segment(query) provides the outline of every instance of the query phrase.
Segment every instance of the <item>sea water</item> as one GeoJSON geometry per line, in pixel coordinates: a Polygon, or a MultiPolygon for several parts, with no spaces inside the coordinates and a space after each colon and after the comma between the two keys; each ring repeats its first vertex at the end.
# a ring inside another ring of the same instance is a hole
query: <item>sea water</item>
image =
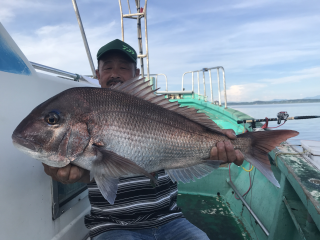
{"type": "MultiPolygon", "coordinates": [[[[266,117],[271,118],[276,118],[278,112],[282,111],[286,111],[289,115],[289,117],[300,116],[308,116],[315,115],[320,116],[320,103],[319,102],[315,103],[305,103],[283,104],[278,104],[244,105],[230,105],[229,107],[247,114],[256,119],[261,119],[266,117]]],[[[276,129],[287,129],[299,131],[299,135],[287,141],[291,144],[300,145],[300,140],[313,140],[320,141],[320,118],[315,118],[313,119],[293,120],[289,120],[282,126],[276,129]]],[[[277,122],[269,122],[269,127],[274,127],[278,126],[277,122]]]]}

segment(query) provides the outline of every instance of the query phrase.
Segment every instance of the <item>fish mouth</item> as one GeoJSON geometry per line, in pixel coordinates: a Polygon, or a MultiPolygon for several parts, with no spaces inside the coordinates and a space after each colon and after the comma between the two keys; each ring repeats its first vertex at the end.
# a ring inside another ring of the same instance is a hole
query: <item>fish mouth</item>
{"type": "Polygon", "coordinates": [[[35,145],[31,140],[25,139],[16,135],[13,134],[12,137],[13,143],[16,147],[20,149],[21,147],[26,148],[30,151],[38,152],[37,151],[37,149],[35,145]]]}
{"type": "Polygon", "coordinates": [[[106,87],[111,87],[117,84],[118,83],[123,83],[123,81],[119,79],[112,79],[108,81],[106,85],[108,86],[106,87]]]}

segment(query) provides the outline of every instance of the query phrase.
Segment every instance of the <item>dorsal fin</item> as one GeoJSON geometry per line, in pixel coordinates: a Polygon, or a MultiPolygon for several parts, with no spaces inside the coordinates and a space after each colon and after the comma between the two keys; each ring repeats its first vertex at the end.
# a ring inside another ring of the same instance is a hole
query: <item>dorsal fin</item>
{"type": "Polygon", "coordinates": [[[132,79],[125,82],[121,84],[119,83],[112,87],[112,89],[126,93],[140,98],[155,104],[171,111],[173,111],[179,114],[210,129],[216,132],[224,134],[224,131],[204,113],[200,113],[194,108],[182,107],[176,102],[171,102],[166,98],[162,95],[156,95],[155,92],[157,90],[153,90],[151,85],[149,85],[149,81],[144,82],[145,78],[140,78],[136,77],[132,79]]]}

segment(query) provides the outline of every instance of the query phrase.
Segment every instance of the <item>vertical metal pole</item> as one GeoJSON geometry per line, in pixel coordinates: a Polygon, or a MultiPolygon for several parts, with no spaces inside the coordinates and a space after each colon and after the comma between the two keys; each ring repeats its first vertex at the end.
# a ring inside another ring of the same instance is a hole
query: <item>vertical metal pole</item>
{"type": "Polygon", "coordinates": [[[93,77],[93,78],[97,78],[96,75],[94,64],[92,58],[88,44],[84,30],[81,19],[77,5],[76,0],[72,0],[73,5],[76,15],[79,26],[81,33],[84,44],[86,51],[89,62],[91,69],[93,77]]]}
{"type": "Polygon", "coordinates": [[[224,90],[225,104],[225,108],[227,108],[227,100],[226,85],[225,76],[225,72],[223,67],[221,67],[221,68],[223,72],[223,78],[224,90]]]}
{"type": "Polygon", "coordinates": [[[185,72],[182,77],[182,86],[181,84],[182,88],[181,86],[181,91],[184,91],[184,78],[185,72]]]}
{"type": "Polygon", "coordinates": [[[130,15],[131,13],[131,12],[129,0],[127,0],[129,12],[130,15]]]}
{"type": "Polygon", "coordinates": [[[194,72],[192,72],[192,93],[194,90],[194,72]]]}
{"type": "Polygon", "coordinates": [[[212,84],[211,69],[209,69],[209,75],[210,81],[210,85],[211,99],[212,105],[213,103],[213,93],[212,84]]]}
{"type": "Polygon", "coordinates": [[[203,79],[204,93],[204,99],[206,102],[206,92],[205,79],[205,72],[203,69],[202,73],[203,71],[203,79]]]}
{"type": "Polygon", "coordinates": [[[155,84],[156,78],[154,77],[150,77],[149,81],[149,85],[151,85],[153,91],[154,90],[156,89],[156,84],[155,86],[156,82],[155,84]]]}
{"type": "Polygon", "coordinates": [[[121,28],[122,40],[124,43],[124,33],[123,18],[123,13],[122,9],[121,0],[119,0],[119,4],[121,17],[121,28]]]}
{"type": "Polygon", "coordinates": [[[166,91],[168,91],[168,85],[167,76],[165,74],[166,84],[166,91]]]}
{"type": "Polygon", "coordinates": [[[219,106],[221,106],[221,94],[220,81],[219,68],[217,68],[217,74],[218,86],[218,90],[219,102],[219,106]]]}
{"type": "Polygon", "coordinates": [[[147,69],[147,75],[149,79],[149,57],[148,42],[147,24],[147,0],[145,0],[144,10],[144,14],[145,28],[145,35],[146,49],[146,53],[147,69]]]}
{"type": "MultiPolygon", "coordinates": [[[[138,41],[139,51],[139,55],[141,55],[143,54],[142,43],[141,25],[141,20],[140,16],[137,16],[137,29],[138,41]]],[[[143,57],[140,57],[141,73],[143,79],[144,77],[144,70],[143,57]]],[[[136,5],[137,13],[140,13],[140,0],[136,0],[136,5]]]]}
{"type": "Polygon", "coordinates": [[[227,180],[227,182],[232,188],[238,196],[242,202],[245,207],[246,205],[246,207],[251,215],[252,215],[256,222],[261,228],[266,235],[267,236],[269,236],[269,232],[268,231],[256,215],[252,210],[245,200],[244,199],[241,194],[240,194],[235,186],[232,181],[227,180]]]}
{"type": "Polygon", "coordinates": [[[199,75],[199,71],[197,71],[197,75],[198,85],[198,100],[200,100],[200,82],[199,75]]]}
{"type": "Polygon", "coordinates": [[[194,98],[194,73],[192,70],[192,98],[194,98]]]}

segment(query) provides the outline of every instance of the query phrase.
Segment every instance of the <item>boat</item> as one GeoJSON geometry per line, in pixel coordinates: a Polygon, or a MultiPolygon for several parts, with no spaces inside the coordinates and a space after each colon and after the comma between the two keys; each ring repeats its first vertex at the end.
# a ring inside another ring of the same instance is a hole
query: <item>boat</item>
{"type": "MultiPolygon", "coordinates": [[[[0,239],[65,240],[80,240],[89,239],[87,229],[84,225],[83,218],[90,210],[86,185],[79,183],[64,185],[54,181],[44,173],[42,163],[14,149],[10,135],[22,119],[37,105],[52,96],[66,89],[74,87],[99,87],[86,76],[57,69],[29,61],[0,22],[0,77],[1,81],[0,96],[0,142],[1,162],[0,203],[0,239]]],[[[272,170],[281,187],[277,188],[266,179],[263,175],[247,162],[240,167],[233,164],[224,165],[206,177],[187,184],[178,183],[178,204],[188,220],[206,232],[210,239],[251,239],[268,240],[320,239],[320,171],[311,163],[306,160],[305,151],[301,153],[285,141],[269,154],[272,170]]],[[[157,91],[158,94],[163,94],[172,101],[176,101],[183,106],[193,107],[206,114],[223,129],[232,129],[238,134],[248,131],[262,130],[262,123],[256,123],[255,127],[251,123],[237,124],[238,120],[253,119],[246,114],[228,107],[227,102],[225,71],[222,66],[184,72],[183,75],[192,74],[192,89],[186,91],[183,79],[180,91],[169,91],[167,86],[165,91],[157,91]],[[214,101],[213,97],[207,96],[206,92],[194,92],[194,83],[200,85],[200,76],[209,73],[209,81],[212,87],[211,71],[217,71],[218,75],[222,73],[224,91],[220,92],[220,79],[218,88],[219,101],[214,101]]],[[[147,62],[146,78],[152,80],[156,89],[158,77],[165,74],[148,74],[148,53],[140,53],[141,59],[146,58],[147,62]]],[[[121,9],[121,17],[135,18],[140,15],[146,17],[146,2],[144,8],[137,13],[123,14],[121,9]]]]}

